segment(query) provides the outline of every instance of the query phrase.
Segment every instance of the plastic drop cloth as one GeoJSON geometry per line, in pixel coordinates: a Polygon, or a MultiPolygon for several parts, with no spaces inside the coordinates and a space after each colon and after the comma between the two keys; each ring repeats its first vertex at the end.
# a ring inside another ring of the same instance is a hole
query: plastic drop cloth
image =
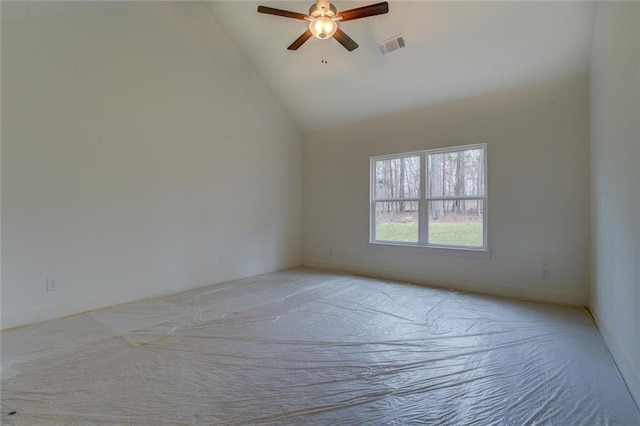
{"type": "Polygon", "coordinates": [[[146,424],[150,425],[243,424],[317,424],[552,425],[640,425],[640,415],[596,327],[584,310],[446,291],[304,268],[279,272],[129,304],[2,332],[1,424],[146,424]]]}

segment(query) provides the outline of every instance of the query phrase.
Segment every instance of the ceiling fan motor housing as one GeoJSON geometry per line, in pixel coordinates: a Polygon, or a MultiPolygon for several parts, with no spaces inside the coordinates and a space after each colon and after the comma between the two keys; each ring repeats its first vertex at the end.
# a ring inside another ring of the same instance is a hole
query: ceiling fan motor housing
{"type": "Polygon", "coordinates": [[[327,2],[319,2],[312,5],[309,10],[309,16],[316,18],[321,16],[325,16],[331,18],[337,15],[337,10],[334,5],[327,2]]]}

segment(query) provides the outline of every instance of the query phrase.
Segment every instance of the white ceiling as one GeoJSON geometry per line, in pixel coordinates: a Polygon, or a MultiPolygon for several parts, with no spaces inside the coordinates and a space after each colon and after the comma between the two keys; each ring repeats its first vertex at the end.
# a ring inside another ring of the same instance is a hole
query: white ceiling
{"type": "Polygon", "coordinates": [[[116,8],[129,7],[136,4],[130,1],[112,1],[90,0],[66,0],[62,1],[54,0],[43,0],[39,1],[23,0],[0,0],[1,18],[2,21],[16,19],[58,15],[71,13],[103,11],[116,8]]]}
{"type": "MultiPolygon", "coordinates": [[[[596,2],[479,2],[389,1],[389,14],[342,23],[340,27],[361,46],[350,53],[334,40],[309,39],[298,51],[289,51],[285,48],[306,30],[306,21],[256,13],[259,4],[306,14],[313,0],[301,1],[209,1],[207,5],[227,34],[290,113],[303,131],[313,131],[363,119],[552,79],[587,71],[596,2]],[[407,48],[382,56],[375,44],[399,34],[406,35],[407,48]],[[329,64],[320,63],[326,55],[329,64]]],[[[339,11],[376,3],[377,1],[337,1],[333,2],[339,11]]]]}
{"type": "MultiPolygon", "coordinates": [[[[284,1],[214,1],[204,2],[213,16],[244,55],[275,96],[291,114],[301,130],[308,132],[368,118],[552,79],[587,71],[597,2],[587,1],[464,1],[422,1],[390,0],[388,14],[343,23],[340,27],[361,46],[350,53],[334,40],[309,39],[297,52],[285,49],[307,28],[307,22],[257,13],[258,4],[306,14],[314,0],[284,1]],[[408,47],[382,56],[376,44],[403,33],[408,47]],[[320,63],[325,57],[329,64],[320,63]]],[[[2,19],[63,13],[81,10],[100,10],[136,4],[124,1],[12,2],[2,1],[2,19]]],[[[337,1],[333,2],[339,11],[372,4],[380,0],[337,1]]]]}

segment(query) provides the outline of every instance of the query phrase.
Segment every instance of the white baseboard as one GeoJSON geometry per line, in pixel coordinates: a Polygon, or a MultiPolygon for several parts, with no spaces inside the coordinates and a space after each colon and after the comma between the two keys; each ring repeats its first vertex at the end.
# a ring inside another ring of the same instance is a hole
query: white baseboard
{"type": "Polygon", "coordinates": [[[593,300],[589,299],[589,309],[602,335],[617,366],[619,371],[638,407],[640,408],[640,372],[634,371],[633,367],[621,346],[619,344],[614,334],[609,327],[606,321],[600,313],[593,300]]]}
{"type": "Polygon", "coordinates": [[[94,297],[60,303],[45,310],[41,309],[31,309],[10,313],[2,312],[0,324],[2,330],[26,325],[100,309],[110,306],[136,301],[148,298],[164,296],[184,291],[250,277],[293,267],[300,266],[300,262],[294,261],[265,266],[245,268],[221,272],[207,277],[192,279],[186,282],[172,283],[166,283],[159,285],[153,285],[139,286],[122,291],[111,293],[95,295],[94,297]]]}
{"type": "Polygon", "coordinates": [[[347,264],[311,259],[303,259],[303,266],[340,271],[378,278],[410,282],[411,283],[446,289],[514,298],[522,300],[541,302],[573,306],[584,306],[583,296],[576,294],[556,292],[545,290],[510,286],[465,280],[411,273],[367,266],[365,265],[347,264]]]}

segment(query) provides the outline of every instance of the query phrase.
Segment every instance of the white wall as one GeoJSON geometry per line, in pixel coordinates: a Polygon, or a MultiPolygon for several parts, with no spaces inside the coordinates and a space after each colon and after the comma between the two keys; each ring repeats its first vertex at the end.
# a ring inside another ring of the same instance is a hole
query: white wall
{"type": "Polygon", "coordinates": [[[591,167],[592,189],[593,280],[590,303],[601,331],[636,401],[640,406],[640,25],[640,3],[599,2],[594,35],[590,75],[591,83],[591,167]]]}
{"type": "Polygon", "coordinates": [[[116,303],[168,293],[301,264],[301,133],[223,32],[203,3],[155,3],[2,21],[2,327],[37,321],[116,303]],[[45,292],[45,279],[58,276],[60,288],[58,292],[45,292]]]}
{"type": "Polygon", "coordinates": [[[589,288],[589,133],[588,80],[586,74],[379,118],[303,136],[303,264],[313,266],[337,269],[453,288],[561,303],[586,305],[589,288]],[[492,253],[489,259],[432,254],[419,249],[374,248],[368,245],[369,215],[369,156],[476,143],[488,143],[488,240],[492,253]],[[546,260],[550,265],[550,280],[539,279],[539,273],[546,260]]]}

